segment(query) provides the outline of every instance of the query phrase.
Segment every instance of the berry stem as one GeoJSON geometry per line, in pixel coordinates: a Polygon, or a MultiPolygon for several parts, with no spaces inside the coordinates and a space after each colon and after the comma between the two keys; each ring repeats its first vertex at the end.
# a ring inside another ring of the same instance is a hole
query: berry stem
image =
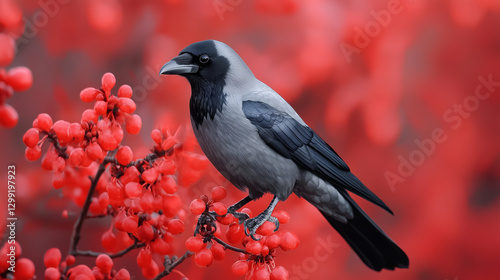
{"type": "Polygon", "coordinates": [[[226,243],[220,239],[214,236],[211,238],[220,244],[226,249],[229,249],[234,251],[237,252],[248,254],[245,250],[232,246],[226,243]]]}
{"type": "Polygon", "coordinates": [[[69,156],[66,152],[66,147],[62,147],[59,143],[59,142],[55,133],[47,133],[47,135],[46,136],[49,141],[53,143],[55,150],[59,156],[66,160],[69,156]]]}
{"type": "Polygon", "coordinates": [[[172,270],[180,264],[186,259],[195,254],[188,251],[187,250],[185,254],[178,259],[174,259],[177,257],[173,256],[171,260],[168,256],[165,256],[164,267],[165,267],[164,271],[163,271],[156,276],[153,280],[159,280],[168,275],[172,272],[172,270]]]}
{"type": "Polygon", "coordinates": [[[77,250],[74,255],[75,256],[81,256],[96,257],[102,254],[106,254],[111,258],[116,258],[121,257],[131,251],[135,249],[140,248],[145,246],[145,243],[140,243],[136,240],[132,245],[114,254],[109,254],[100,252],[88,251],[83,251],[77,250]]]}

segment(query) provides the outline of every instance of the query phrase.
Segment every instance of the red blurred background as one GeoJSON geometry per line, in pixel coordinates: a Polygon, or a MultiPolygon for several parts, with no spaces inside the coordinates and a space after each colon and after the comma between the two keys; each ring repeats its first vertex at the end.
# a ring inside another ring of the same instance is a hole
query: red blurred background
{"type": "MultiPolygon", "coordinates": [[[[302,242],[297,250],[279,253],[277,263],[287,268],[292,279],[500,279],[500,2],[495,0],[426,1],[396,0],[356,1],[232,0],[177,0],[143,1],[93,0],[83,1],[42,0],[18,2],[25,26],[24,34],[18,38],[16,58],[11,66],[24,65],[32,70],[35,82],[29,91],[15,94],[8,102],[19,112],[19,124],[13,129],[1,128],[1,178],[5,178],[8,163],[17,167],[17,240],[23,245],[23,256],[34,260],[39,278],[43,277],[43,254],[48,248],[58,247],[66,253],[77,208],[51,187],[51,174],[25,159],[22,136],[39,113],[47,112],[55,119],[77,121],[86,105],[79,100],[79,90],[89,86],[98,86],[103,72],[113,72],[119,83],[132,85],[138,113],[143,119],[142,133],[128,138],[127,142],[145,155],[153,143],[148,134],[166,113],[180,124],[188,124],[189,83],[179,77],[158,77],[159,68],[191,42],[215,38],[232,46],[248,64],[258,78],[279,92],[301,115],[347,162],[356,175],[392,208],[395,217],[364,201],[357,200],[367,212],[410,256],[410,269],[376,273],[366,267],[349,247],[312,206],[294,196],[277,207],[288,211],[293,220],[282,227],[296,232],[302,242]],[[61,218],[62,208],[70,211],[70,219],[61,218]]],[[[198,268],[190,259],[178,267],[191,279],[235,279],[228,268],[238,256],[234,254],[206,269],[198,268]]],[[[109,220],[86,222],[81,248],[100,248],[100,235],[109,225],[109,220]]],[[[184,190],[184,196],[192,199],[225,182],[212,170],[195,187],[184,190]]],[[[116,260],[115,267],[126,267],[138,278],[142,278],[132,255],[116,260]]],[[[271,198],[267,196],[250,206],[254,213],[263,210],[271,198]]],[[[228,205],[245,195],[229,186],[228,205]]],[[[6,199],[1,199],[0,208],[6,209],[6,199]]],[[[2,198],[7,185],[1,184],[2,198]]],[[[77,262],[86,262],[85,257],[78,257],[77,262]]],[[[180,241],[179,254],[185,249],[180,241]]],[[[1,224],[6,220],[2,209],[1,224]]],[[[188,229],[183,240],[192,233],[188,229]]]]}

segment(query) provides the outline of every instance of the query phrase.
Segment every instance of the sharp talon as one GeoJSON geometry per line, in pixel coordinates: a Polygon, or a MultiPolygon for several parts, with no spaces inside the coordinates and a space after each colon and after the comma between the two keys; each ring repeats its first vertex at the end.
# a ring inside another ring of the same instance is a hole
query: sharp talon
{"type": "Polygon", "coordinates": [[[274,222],[275,227],[274,232],[275,232],[279,229],[280,223],[279,225],[279,220],[275,217],[274,216],[270,216],[268,219],[268,221],[272,222],[273,224],[274,222]]]}

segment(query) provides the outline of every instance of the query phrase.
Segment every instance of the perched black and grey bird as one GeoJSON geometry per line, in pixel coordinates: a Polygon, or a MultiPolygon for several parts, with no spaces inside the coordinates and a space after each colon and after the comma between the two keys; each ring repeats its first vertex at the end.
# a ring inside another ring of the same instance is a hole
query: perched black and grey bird
{"type": "Polygon", "coordinates": [[[272,193],[274,197],[268,208],[255,218],[244,220],[245,232],[254,238],[255,230],[267,220],[277,223],[271,214],[279,200],[286,200],[292,192],[314,205],[349,244],[368,267],[377,271],[383,269],[406,268],[410,265],[408,257],[367,215],[350,196],[348,191],[360,196],[392,213],[388,206],[372,192],[352,173],[342,158],[305,123],[295,111],[279,94],[256,78],[246,64],[234,50],[224,43],[212,39],[191,44],[161,68],[160,74],[176,74],[186,77],[192,88],[190,103],[191,120],[194,132],[203,151],[216,168],[234,185],[241,190],[248,189],[249,195],[229,209],[233,213],[247,203],[260,197],[265,193],[272,193]]]}

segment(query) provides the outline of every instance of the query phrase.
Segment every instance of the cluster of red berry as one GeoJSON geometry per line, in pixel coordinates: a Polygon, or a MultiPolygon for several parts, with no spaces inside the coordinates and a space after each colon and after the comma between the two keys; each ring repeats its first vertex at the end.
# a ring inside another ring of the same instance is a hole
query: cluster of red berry
{"type": "Polygon", "coordinates": [[[31,87],[33,80],[31,71],[26,67],[15,67],[8,70],[1,67],[6,67],[13,61],[15,54],[15,40],[22,32],[23,25],[22,22],[22,13],[18,7],[11,1],[3,0],[0,3],[0,91],[0,125],[9,128],[16,126],[18,122],[18,112],[10,105],[5,103],[7,99],[11,97],[16,92],[25,91],[31,87]]]}
{"type": "MultiPolygon", "coordinates": [[[[212,200],[204,195],[199,199],[193,200],[190,206],[190,211],[197,216],[197,227],[195,231],[197,235],[186,240],[185,246],[189,251],[194,253],[195,263],[201,267],[210,266],[214,260],[221,260],[225,258],[225,250],[229,249],[240,253],[239,260],[233,264],[232,270],[235,275],[241,276],[246,275],[245,279],[258,280],[288,280],[288,271],[283,267],[275,265],[276,251],[279,247],[285,251],[295,249],[299,244],[299,238],[292,232],[275,232],[275,224],[267,221],[256,230],[255,240],[245,234],[245,228],[241,221],[228,211],[228,207],[220,201],[226,197],[226,190],[222,187],[214,187],[212,191],[212,200]],[[222,231],[223,226],[227,227],[225,237],[230,244],[242,244],[244,249],[233,247],[222,240],[223,236],[222,231]]],[[[282,224],[286,224],[290,219],[289,214],[281,209],[271,214],[282,224]]],[[[239,214],[243,213],[251,217],[253,213],[247,208],[243,208],[239,214]]]]}
{"type": "MultiPolygon", "coordinates": [[[[125,269],[121,269],[117,271],[113,269],[113,260],[106,254],[101,254],[96,257],[95,266],[91,269],[85,265],[78,265],[73,267],[68,270],[69,279],[73,279],[77,280],[82,279],[98,279],[102,280],[106,279],[125,280],[130,280],[130,273],[125,269]]],[[[75,257],[72,255],[68,255],[65,260],[61,262],[62,258],[62,254],[58,248],[52,248],[47,250],[44,256],[44,264],[46,268],[44,276],[44,280],[57,280],[61,279],[61,272],[66,271],[69,266],[73,266],[75,262],[75,257]]]]}
{"type": "MultiPolygon", "coordinates": [[[[42,155],[42,145],[48,142],[49,147],[43,157],[41,164],[43,168],[54,172],[53,185],[56,189],[62,188],[63,194],[83,208],[75,227],[70,252],[65,261],[61,262],[61,254],[58,248],[49,249],[45,254],[46,279],[58,279],[62,276],[73,279],[130,279],[129,273],[125,268],[118,271],[112,269],[112,258],[121,256],[137,248],[141,248],[136,258],[145,278],[151,279],[167,269],[153,259],[153,254],[164,256],[172,254],[174,237],[185,231],[184,221],[186,214],[183,208],[183,200],[177,195],[178,185],[178,174],[180,169],[200,172],[207,167],[207,160],[193,152],[194,148],[182,144],[187,138],[192,136],[181,135],[179,128],[175,133],[164,127],[152,131],[151,136],[155,144],[150,154],[142,158],[137,158],[130,147],[121,144],[124,136],[122,125],[131,134],[139,133],[141,126],[141,118],[134,114],[137,105],[132,100],[132,89],[127,85],[121,86],[115,96],[111,92],[117,81],[112,73],[103,74],[101,88],[87,88],[81,91],[80,97],[83,102],[94,102],[94,107],[83,112],[80,122],[71,123],[61,120],[54,122],[48,114],[41,114],[34,120],[33,125],[23,136],[23,141],[27,147],[25,153],[27,160],[38,160],[42,155]],[[103,233],[101,240],[103,248],[110,254],[78,250],[77,245],[83,220],[92,217],[105,217],[112,216],[112,227],[103,233]],[[74,266],[76,255],[96,256],[96,266],[92,269],[85,265],[74,266]]],[[[65,209],[63,216],[68,217],[68,213],[65,209]]]]}

